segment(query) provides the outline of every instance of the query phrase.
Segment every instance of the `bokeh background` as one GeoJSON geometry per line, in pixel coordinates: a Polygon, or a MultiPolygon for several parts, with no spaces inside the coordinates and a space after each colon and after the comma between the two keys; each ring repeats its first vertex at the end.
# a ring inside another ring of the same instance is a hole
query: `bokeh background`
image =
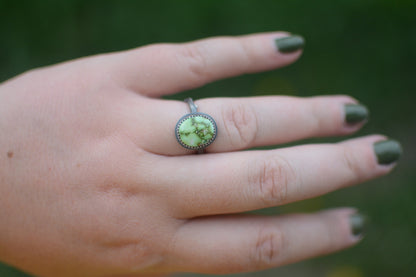
{"type": "MultiPolygon", "coordinates": [[[[214,96],[241,96],[282,94],[298,96],[309,96],[321,94],[350,94],[369,107],[371,114],[370,122],[356,136],[374,133],[382,133],[402,141],[405,152],[400,164],[391,175],[362,185],[341,190],[325,196],[281,207],[259,211],[268,214],[275,214],[291,212],[311,212],[322,209],[341,206],[353,206],[368,215],[371,220],[364,240],[357,246],[339,253],[276,269],[241,275],[262,276],[314,276],[337,277],[389,276],[413,276],[416,272],[416,122],[415,100],[416,25],[416,0],[317,0],[313,1],[299,0],[274,1],[270,0],[211,0],[94,1],[78,0],[54,1],[40,1],[0,0],[0,82],[27,70],[97,53],[123,50],[157,42],[182,42],[211,36],[226,35],[238,35],[257,32],[284,30],[303,35],[307,39],[303,57],[295,64],[283,69],[224,80],[172,97],[180,100],[189,95],[195,98],[214,96]]],[[[0,276],[9,277],[28,275],[0,263],[0,276]]],[[[341,138],[307,140],[305,143],[320,141],[325,142],[337,141],[341,138]]]]}

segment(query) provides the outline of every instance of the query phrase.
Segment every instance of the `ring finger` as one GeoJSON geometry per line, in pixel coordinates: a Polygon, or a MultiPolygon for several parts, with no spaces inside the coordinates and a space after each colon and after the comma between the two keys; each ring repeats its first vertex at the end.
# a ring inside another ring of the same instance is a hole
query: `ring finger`
{"type": "MultiPolygon", "coordinates": [[[[356,100],[346,96],[326,96],[305,98],[278,96],[270,97],[236,98],[211,98],[195,101],[199,111],[210,115],[216,122],[218,130],[217,137],[213,143],[206,148],[206,152],[229,152],[258,146],[273,145],[311,137],[315,137],[350,134],[358,130],[363,124],[367,117],[367,111],[364,106],[356,104],[356,100]]],[[[141,109],[136,109],[136,114],[139,119],[143,119],[142,114],[147,114],[146,121],[142,123],[147,130],[152,130],[151,134],[137,134],[137,141],[146,150],[153,153],[165,155],[178,155],[194,153],[193,151],[182,147],[178,142],[174,133],[174,128],[180,117],[190,112],[185,102],[173,101],[164,101],[152,99],[144,99],[145,105],[141,104],[141,109]]],[[[134,119],[132,122],[141,122],[134,119]]]]}

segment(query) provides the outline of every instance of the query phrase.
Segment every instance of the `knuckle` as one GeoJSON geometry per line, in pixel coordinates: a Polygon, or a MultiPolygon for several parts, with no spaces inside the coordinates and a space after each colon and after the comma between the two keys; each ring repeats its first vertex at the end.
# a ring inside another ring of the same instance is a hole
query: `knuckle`
{"type": "Polygon", "coordinates": [[[320,229],[321,234],[320,237],[320,245],[324,251],[328,252],[337,250],[342,248],[345,244],[345,238],[349,238],[351,234],[350,233],[350,226],[346,223],[342,217],[340,217],[338,212],[330,211],[325,211],[319,215],[323,216],[323,228],[320,229]]]}
{"type": "Polygon", "coordinates": [[[162,264],[165,259],[165,254],[166,256],[164,245],[166,245],[167,241],[165,237],[146,231],[140,226],[140,222],[136,220],[131,220],[119,228],[119,233],[111,235],[111,243],[107,243],[107,247],[114,250],[114,254],[118,257],[119,266],[127,269],[130,271],[135,272],[143,269],[149,266],[154,266],[162,264]],[[155,243],[155,238],[158,238],[159,243],[155,243]]]}
{"type": "Polygon", "coordinates": [[[311,99],[310,106],[309,114],[305,114],[309,119],[310,124],[309,134],[312,135],[319,133],[325,133],[334,129],[339,126],[334,126],[336,117],[332,115],[336,115],[338,111],[337,105],[332,105],[328,98],[324,97],[315,97],[311,99]]]}
{"type": "Polygon", "coordinates": [[[260,228],[258,232],[257,237],[252,248],[250,259],[250,264],[257,270],[266,268],[271,267],[276,265],[284,252],[285,246],[284,237],[283,233],[279,228],[268,226],[260,228]]]}
{"type": "Polygon", "coordinates": [[[259,52],[257,51],[253,51],[253,47],[250,43],[253,41],[251,40],[243,40],[238,43],[239,47],[235,47],[235,49],[237,49],[241,61],[245,66],[247,68],[256,61],[259,60],[259,56],[255,54],[259,52]]]}
{"type": "Polygon", "coordinates": [[[341,223],[334,220],[332,226],[335,226],[331,228],[325,228],[323,232],[324,232],[325,236],[323,236],[322,246],[326,249],[333,250],[342,248],[343,242],[343,237],[348,237],[346,236],[341,236],[339,235],[344,233],[340,230],[341,223]]]}
{"type": "Polygon", "coordinates": [[[350,151],[349,147],[344,147],[343,152],[343,158],[344,164],[353,177],[354,176],[358,173],[357,172],[359,169],[356,164],[354,160],[354,158],[350,151]]]}
{"type": "Polygon", "coordinates": [[[342,152],[343,162],[350,174],[353,182],[355,182],[364,179],[369,173],[373,172],[373,165],[372,167],[373,161],[372,156],[367,154],[365,151],[358,151],[349,145],[345,145],[342,152]]]}
{"type": "Polygon", "coordinates": [[[140,243],[133,243],[128,246],[124,247],[120,256],[124,256],[123,263],[122,261],[121,267],[126,268],[130,271],[135,272],[139,270],[142,270],[150,266],[155,266],[159,265],[164,261],[164,257],[157,253],[149,247],[140,243]]]}
{"type": "Polygon", "coordinates": [[[287,203],[289,186],[295,185],[296,180],[296,176],[293,168],[288,161],[281,157],[271,157],[273,158],[266,159],[259,162],[253,167],[254,173],[251,169],[252,175],[249,180],[254,186],[254,188],[259,196],[266,206],[287,203]]]}
{"type": "Polygon", "coordinates": [[[209,71],[207,56],[207,52],[206,48],[203,43],[197,43],[195,44],[191,44],[182,46],[179,57],[185,64],[187,68],[189,73],[194,76],[197,81],[204,83],[210,79],[211,74],[209,71]]]}
{"type": "Polygon", "coordinates": [[[223,111],[223,118],[224,124],[226,131],[230,144],[236,148],[242,148],[250,146],[256,140],[256,136],[258,132],[258,122],[256,113],[254,109],[250,105],[238,104],[234,104],[226,107],[223,111]]]}

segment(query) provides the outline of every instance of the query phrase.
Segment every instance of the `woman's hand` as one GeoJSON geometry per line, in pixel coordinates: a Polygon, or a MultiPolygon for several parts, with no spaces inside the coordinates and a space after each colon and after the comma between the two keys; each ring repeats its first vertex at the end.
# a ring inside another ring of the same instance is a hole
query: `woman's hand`
{"type": "Polygon", "coordinates": [[[218,125],[218,136],[203,155],[195,155],[177,142],[174,132],[176,121],[190,111],[186,102],[162,100],[157,97],[197,87],[221,78],[282,67],[295,61],[301,54],[302,39],[298,37],[274,41],[289,34],[284,33],[267,33],[234,38],[226,37],[209,39],[183,44],[159,44],[128,51],[91,57],[30,71],[0,85],[0,260],[38,276],[105,276],[129,274],[165,273],[181,271],[211,273],[231,273],[264,269],[339,250],[356,244],[362,236],[354,234],[350,219],[356,212],[348,207],[306,215],[290,215],[271,217],[232,214],[299,201],[371,179],[389,172],[400,154],[400,145],[392,141],[376,144],[386,138],[377,135],[331,144],[304,145],[267,151],[240,151],[255,146],[280,144],[310,137],[353,134],[365,122],[366,110],[349,96],[333,96],[302,98],[280,96],[247,98],[216,98],[196,100],[199,111],[211,115],[218,125]]]}

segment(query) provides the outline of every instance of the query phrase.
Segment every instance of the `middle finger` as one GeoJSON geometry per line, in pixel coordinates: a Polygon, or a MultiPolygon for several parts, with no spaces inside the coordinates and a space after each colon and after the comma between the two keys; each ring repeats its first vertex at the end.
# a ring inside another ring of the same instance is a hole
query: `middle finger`
{"type": "Polygon", "coordinates": [[[362,182],[387,173],[392,169],[393,165],[379,164],[373,144],[386,138],[377,135],[347,141],[335,144],[306,145],[267,151],[249,151],[229,153],[197,155],[177,157],[161,157],[157,164],[163,171],[154,170],[155,183],[159,185],[164,198],[172,209],[173,213],[184,218],[207,215],[241,212],[280,205],[324,194],[337,189],[362,182]]]}

